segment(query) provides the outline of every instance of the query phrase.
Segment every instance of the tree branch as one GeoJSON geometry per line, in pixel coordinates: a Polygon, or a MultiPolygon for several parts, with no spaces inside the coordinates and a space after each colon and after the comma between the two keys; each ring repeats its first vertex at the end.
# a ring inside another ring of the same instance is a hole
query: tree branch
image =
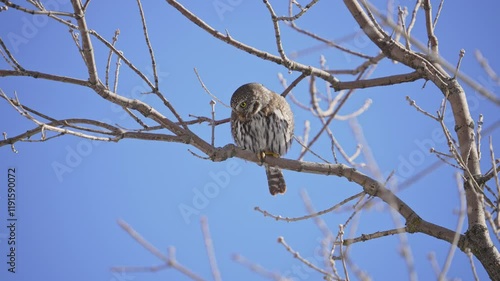
{"type": "MultiPolygon", "coordinates": [[[[481,175],[479,160],[474,138],[474,123],[470,114],[465,94],[462,88],[456,80],[450,78],[441,68],[437,67],[421,55],[406,49],[399,43],[392,40],[390,36],[385,33],[375,21],[370,18],[356,0],[344,0],[345,4],[357,22],[373,43],[377,45],[388,57],[404,64],[416,70],[421,68],[425,76],[439,88],[450,103],[455,121],[455,131],[458,137],[460,155],[466,164],[466,171],[475,177],[481,175]]],[[[466,175],[465,189],[467,202],[469,227],[465,239],[465,244],[472,243],[471,249],[475,255],[481,262],[487,271],[491,279],[500,280],[500,253],[493,245],[487,229],[482,200],[474,186],[475,179],[466,175]]],[[[462,251],[467,247],[461,246],[462,251]]],[[[451,243],[452,239],[447,241],[451,243]]]]}
{"type": "Polygon", "coordinates": [[[354,81],[344,82],[339,82],[335,88],[336,91],[347,89],[358,89],[383,86],[392,85],[403,83],[412,82],[424,78],[420,70],[415,71],[410,73],[405,74],[401,74],[390,76],[378,78],[358,80],[354,81]]]}
{"type": "MultiPolygon", "coordinates": [[[[175,0],[166,0],[166,2],[177,10],[189,20],[216,38],[248,53],[263,59],[269,61],[282,65],[287,66],[285,62],[281,57],[259,50],[234,39],[228,34],[224,35],[216,30],[192,13],[175,0]]],[[[293,71],[300,71],[308,76],[313,75],[321,78],[329,82],[334,86],[339,82],[339,80],[326,71],[310,66],[293,61],[288,68],[293,71]]]]}

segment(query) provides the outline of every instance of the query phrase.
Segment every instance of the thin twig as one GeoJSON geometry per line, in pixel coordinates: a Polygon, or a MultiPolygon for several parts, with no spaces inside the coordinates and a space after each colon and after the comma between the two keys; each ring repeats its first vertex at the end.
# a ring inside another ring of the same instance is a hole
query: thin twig
{"type": "Polygon", "coordinates": [[[215,100],[212,99],[210,102],[211,108],[211,118],[212,116],[211,125],[211,145],[214,146],[215,142],[215,126],[216,128],[215,121],[215,104],[216,104],[215,100]]]}
{"type": "Polygon", "coordinates": [[[268,0],[263,1],[271,15],[275,33],[275,36],[276,46],[284,65],[287,69],[291,70],[291,66],[293,63],[286,55],[282,45],[281,36],[279,25],[279,21],[274,11],[272,6],[269,2],[268,0]]]}
{"type": "MultiPolygon", "coordinates": [[[[414,8],[412,12],[412,16],[410,22],[407,29],[405,33],[406,39],[406,46],[409,51],[411,48],[411,44],[409,39],[411,36],[411,32],[413,28],[416,21],[416,17],[419,9],[422,4],[422,0],[417,0],[414,8]]],[[[403,28],[404,30],[404,25],[403,28]]]]}
{"type": "Polygon", "coordinates": [[[100,137],[77,132],[70,130],[64,129],[51,125],[39,121],[28,113],[22,106],[18,99],[16,97],[16,102],[13,101],[6,96],[4,92],[0,90],[0,95],[9,102],[9,103],[16,111],[24,117],[41,127],[41,130],[48,130],[53,131],[58,133],[67,134],[73,135],[81,138],[85,138],[90,140],[109,141],[113,141],[113,139],[108,137],[100,137]],[[19,106],[14,105],[19,103],[19,106]]]}
{"type": "MultiPolygon", "coordinates": [[[[204,281],[204,279],[193,272],[179,263],[178,262],[175,257],[175,248],[169,248],[169,254],[170,255],[166,256],[144,238],[127,223],[123,220],[119,219],[117,222],[128,234],[142,246],[147,250],[164,262],[168,267],[172,267],[185,275],[191,279],[197,281],[204,281]]],[[[143,271],[145,267],[130,267],[132,268],[124,267],[113,267],[112,270],[115,271],[130,271],[134,269],[138,269],[139,271],[143,271]]],[[[163,268],[156,266],[155,269],[157,270],[163,268]]],[[[148,271],[154,271],[152,268],[148,271]]]]}
{"type": "Polygon", "coordinates": [[[225,103],[218,98],[217,96],[213,95],[210,91],[205,85],[201,78],[201,77],[198,72],[196,68],[194,68],[194,72],[195,72],[197,78],[205,92],[212,97],[212,99],[223,105],[224,107],[229,108],[231,107],[225,103]]]}
{"type": "MultiPolygon", "coordinates": [[[[112,50],[109,50],[106,66],[105,75],[105,85],[109,90],[109,75],[111,62],[112,54],[113,54],[112,50]]],[[[114,34],[111,44],[114,46],[116,43],[118,39],[119,33],[120,35],[120,31],[121,30],[117,29],[114,34]]],[[[117,76],[115,72],[115,83],[116,85],[117,76]]],[[[115,87],[114,92],[116,92],[116,88],[115,87]]]]}
{"type": "Polygon", "coordinates": [[[428,40],[428,45],[431,51],[432,56],[435,58],[439,56],[438,41],[438,40],[434,32],[434,25],[432,21],[432,7],[430,1],[431,0],[423,0],[423,5],[425,13],[425,18],[426,28],[428,40]]]}
{"type": "Polygon", "coordinates": [[[292,65],[290,65],[289,61],[284,61],[281,57],[265,52],[242,43],[232,38],[228,33],[224,34],[219,32],[188,10],[182,5],[175,0],[166,0],[168,4],[177,10],[189,20],[216,38],[226,43],[260,58],[269,61],[286,66],[292,71],[299,71],[308,75],[313,75],[324,79],[334,85],[336,85],[339,81],[338,79],[327,72],[323,70],[296,62],[294,61],[292,65]]]}
{"type": "MultiPolygon", "coordinates": [[[[292,10],[290,5],[289,14],[291,16],[286,17],[286,16],[277,17],[276,19],[279,21],[294,21],[298,19],[303,15],[315,4],[320,0],[313,0],[305,6],[304,7],[300,6],[300,12],[295,15],[292,16],[292,10]]],[[[291,1],[290,4],[292,3],[291,1]]]]}
{"type": "MultiPolygon", "coordinates": [[[[342,46],[334,42],[335,41],[328,40],[318,35],[304,29],[298,27],[296,23],[297,22],[292,22],[291,21],[290,26],[298,32],[310,37],[323,43],[327,45],[326,46],[334,48],[351,55],[369,60],[373,59],[374,58],[370,56],[350,49],[342,46]]],[[[300,52],[302,53],[297,53],[292,57],[300,57],[298,56],[302,54],[305,52],[300,52]]],[[[353,37],[359,34],[354,32],[354,36],[350,36],[348,37],[353,37]]],[[[342,39],[340,40],[336,40],[338,41],[342,41],[342,39]]]]}
{"type": "Polygon", "coordinates": [[[483,116],[483,114],[480,114],[479,117],[477,124],[477,133],[476,131],[477,137],[477,148],[476,148],[478,155],[478,161],[481,160],[481,150],[482,132],[482,127],[484,123],[483,116]]]}
{"type": "Polygon", "coordinates": [[[441,12],[443,7],[444,1],[445,0],[441,0],[437,10],[436,15],[433,22],[433,28],[434,30],[436,26],[441,12]]]}
{"type": "Polygon", "coordinates": [[[154,246],[150,243],[140,234],[131,226],[125,221],[121,219],[117,220],[118,225],[124,230],[135,240],[143,247],[147,250],[152,254],[157,257],[161,260],[168,264],[170,260],[169,257],[166,256],[154,246]]]}
{"type": "Polygon", "coordinates": [[[86,0],[86,1],[83,6],[83,10],[86,11],[89,5],[91,0],[86,0]]]}
{"type": "Polygon", "coordinates": [[[461,233],[467,210],[467,205],[465,197],[465,193],[463,185],[464,180],[460,174],[460,173],[456,172],[455,175],[456,182],[459,195],[460,207],[459,212],[459,216],[456,229],[454,238],[452,242],[446,259],[443,268],[438,276],[438,280],[441,281],[446,280],[446,275],[451,265],[457,246],[461,233]]]}
{"type": "Polygon", "coordinates": [[[476,268],[474,263],[474,259],[471,251],[470,248],[466,248],[465,251],[466,254],[469,260],[469,261],[474,278],[475,281],[479,281],[480,279],[477,273],[476,268]]]}
{"type": "MultiPolygon", "coordinates": [[[[322,134],[326,128],[335,117],[335,116],[343,105],[344,105],[347,100],[352,94],[355,90],[349,90],[349,91],[343,98],[339,103],[334,111],[326,121],[324,125],[322,127],[312,139],[310,143],[308,144],[308,148],[310,148],[319,138],[322,134]]],[[[299,157],[303,157],[304,154],[305,156],[305,152],[302,152],[299,157]]],[[[359,80],[362,76],[362,72],[357,79],[359,80]]]]}
{"type": "Polygon", "coordinates": [[[313,264],[308,260],[302,257],[298,252],[293,250],[286,242],[284,238],[282,236],[278,237],[277,242],[284,246],[287,251],[292,254],[293,257],[297,259],[310,268],[322,274],[327,278],[334,279],[335,277],[331,274],[313,264]]]}
{"type": "Polygon", "coordinates": [[[54,11],[48,11],[44,8],[37,5],[34,6],[36,6],[40,9],[39,11],[33,10],[31,10],[11,2],[10,1],[2,0],[1,2],[7,6],[32,15],[41,15],[54,16],[58,15],[59,16],[63,16],[67,17],[74,18],[75,15],[71,13],[66,12],[54,11]]]}
{"type": "MultiPolygon", "coordinates": [[[[15,147],[14,144],[14,142],[13,142],[10,144],[12,152],[16,154],[19,152],[15,147]]],[[[4,132],[2,134],[4,138],[5,141],[8,141],[7,134],[8,133],[4,132]]]]}
{"type": "Polygon", "coordinates": [[[411,97],[410,96],[406,96],[406,99],[409,103],[409,105],[414,107],[417,111],[422,113],[427,116],[435,120],[435,121],[439,121],[437,117],[424,110],[416,104],[415,100],[411,99],[411,97]]]}
{"type": "Polygon", "coordinates": [[[8,58],[8,60],[6,59],[7,62],[12,65],[14,69],[19,71],[23,71],[25,70],[14,57],[6,46],[1,38],[0,39],[0,45],[5,52],[8,58]]]}
{"type": "MultiPolygon", "coordinates": [[[[302,146],[301,152],[308,148],[307,147],[309,137],[310,127],[310,122],[309,120],[305,120],[304,123],[304,128],[303,135],[301,138],[297,137],[301,142],[299,142],[302,146]]],[[[299,158],[298,160],[300,160],[299,158]]]]}
{"type": "Polygon", "coordinates": [[[339,226],[339,232],[340,246],[340,255],[343,267],[344,272],[346,279],[346,281],[349,281],[349,276],[347,268],[346,261],[347,257],[345,255],[343,250],[344,246],[344,237],[343,239],[344,231],[344,227],[341,223],[339,226]]]}
{"type": "Polygon", "coordinates": [[[220,281],[222,280],[220,272],[218,268],[216,259],[215,255],[215,251],[213,245],[213,241],[212,241],[209,229],[208,220],[206,216],[202,216],[200,220],[203,235],[209,261],[213,276],[215,281],[220,281]]]}
{"type": "Polygon", "coordinates": [[[345,239],[342,244],[346,246],[349,245],[360,242],[364,242],[370,240],[378,238],[385,237],[390,235],[394,235],[399,234],[403,232],[406,232],[406,227],[401,227],[403,228],[398,228],[382,231],[378,231],[373,233],[367,234],[363,234],[360,236],[355,238],[345,239]]]}
{"type": "Polygon", "coordinates": [[[231,258],[235,261],[246,267],[250,270],[266,278],[271,279],[275,281],[292,281],[292,280],[275,272],[270,271],[266,269],[260,265],[253,262],[238,254],[236,254],[231,258]]]}
{"type": "Polygon", "coordinates": [[[142,4],[140,0],[137,0],[137,4],[138,6],[141,19],[142,26],[143,28],[144,38],[148,48],[150,56],[152,69],[153,69],[153,74],[155,83],[155,87],[154,90],[157,91],[159,90],[159,81],[157,71],[155,58],[153,49],[150,42],[147,26],[146,22],[146,18],[143,11],[142,4]]]}
{"type": "Polygon", "coordinates": [[[441,271],[440,267],[437,261],[435,252],[432,252],[428,253],[427,257],[430,263],[435,275],[436,275],[436,279],[438,277],[441,271]]]}
{"type": "MultiPolygon", "coordinates": [[[[334,235],[328,227],[326,223],[319,215],[313,218],[315,223],[319,230],[323,233],[323,237],[324,237],[321,241],[321,252],[323,257],[325,268],[330,267],[331,263],[335,263],[335,261],[331,259],[329,253],[328,249],[333,242],[334,244],[334,235]]],[[[306,209],[309,214],[315,214],[316,212],[306,190],[301,190],[300,195],[304,203],[306,209]]],[[[339,279],[341,279],[336,269],[334,264],[332,267],[333,268],[332,273],[339,279]]]]}
{"type": "Polygon", "coordinates": [[[465,50],[463,49],[461,49],[459,55],[459,57],[455,71],[453,76],[452,79],[455,79],[457,75],[457,74],[459,71],[462,60],[465,55],[465,50]]]}
{"type": "MultiPolygon", "coordinates": [[[[331,163],[331,162],[327,160],[317,153],[312,150],[307,144],[302,142],[298,137],[294,136],[292,137],[301,145],[302,149],[301,151],[305,152],[303,151],[309,152],[319,159],[325,162],[326,163],[331,163]]],[[[301,155],[297,160],[301,161],[303,158],[302,152],[301,155]]]]}
{"type": "MultiPolygon", "coordinates": [[[[495,155],[493,145],[493,138],[490,134],[489,139],[489,146],[492,169],[493,178],[495,179],[495,183],[497,190],[496,196],[498,197],[496,199],[497,203],[497,212],[500,212],[500,202],[499,198],[500,194],[500,180],[497,169],[497,165],[498,163],[495,157],[495,155]]],[[[497,215],[497,217],[500,217],[500,216],[497,215]]],[[[500,226],[500,222],[498,225],[500,226]]]]}
{"type": "MultiPolygon", "coordinates": [[[[286,97],[291,91],[292,89],[296,87],[297,84],[307,76],[305,73],[301,73],[301,75],[294,80],[283,92],[281,95],[282,97],[286,97]]],[[[279,78],[283,78],[283,77],[280,72],[279,77],[279,78]]]]}
{"type": "Polygon", "coordinates": [[[500,84],[500,78],[497,74],[491,67],[488,62],[488,61],[482,54],[480,50],[475,50],[474,54],[476,59],[485,72],[490,78],[490,79],[494,81],[498,84],[500,84]]]}
{"type": "Polygon", "coordinates": [[[279,215],[274,215],[264,210],[260,209],[260,207],[254,207],[254,210],[259,212],[263,214],[264,216],[268,216],[278,221],[294,222],[316,217],[334,211],[349,202],[365,194],[365,192],[360,192],[343,200],[337,204],[327,209],[314,213],[299,217],[283,217],[279,215]]]}
{"type": "MultiPolygon", "coordinates": [[[[187,125],[200,124],[206,122],[210,124],[212,124],[212,123],[216,126],[230,122],[230,118],[227,118],[219,120],[215,120],[215,121],[210,118],[203,116],[195,116],[190,114],[189,117],[193,117],[197,119],[186,121],[183,123],[187,125]]],[[[176,124],[181,124],[177,122],[176,124]]]]}

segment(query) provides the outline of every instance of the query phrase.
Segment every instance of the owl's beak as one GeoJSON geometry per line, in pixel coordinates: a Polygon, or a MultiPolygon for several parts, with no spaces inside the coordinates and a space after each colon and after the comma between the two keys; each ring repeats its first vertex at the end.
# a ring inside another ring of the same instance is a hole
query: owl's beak
{"type": "Polygon", "coordinates": [[[238,112],[238,116],[241,121],[244,121],[250,118],[251,113],[249,112],[238,112]]]}

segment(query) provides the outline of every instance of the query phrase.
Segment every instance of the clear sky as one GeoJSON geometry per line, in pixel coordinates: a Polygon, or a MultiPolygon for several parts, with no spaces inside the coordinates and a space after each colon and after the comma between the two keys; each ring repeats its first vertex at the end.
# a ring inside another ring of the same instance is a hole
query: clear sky
{"type": "MultiPolygon", "coordinates": [[[[199,219],[207,216],[220,271],[224,280],[268,280],[231,259],[235,253],[272,271],[297,280],[321,280],[320,275],[306,268],[276,241],[280,235],[294,249],[315,264],[323,265],[315,253],[323,235],[312,220],[289,223],[274,220],[253,210],[257,206],[275,215],[294,217],[307,214],[300,193],[306,190],[317,210],[325,209],[361,191],[360,187],[342,178],[284,172],[288,187],[286,195],[273,197],[268,194],[264,168],[237,158],[216,164],[193,156],[186,145],[125,139],[117,143],[100,143],[65,135],[46,142],[16,143],[17,155],[8,146],[0,147],[0,280],[89,280],[112,281],[145,280],[188,280],[180,272],[170,269],[155,272],[112,273],[112,266],[157,266],[162,262],[134,241],[116,222],[121,218],[166,255],[168,246],[175,246],[177,261],[208,280],[212,279],[199,219]],[[9,234],[7,217],[8,171],[15,168],[16,186],[16,274],[8,272],[9,234]]],[[[236,88],[244,83],[256,81],[279,93],[283,89],[276,75],[281,72],[290,83],[298,74],[257,58],[217,40],[186,19],[164,1],[144,1],[143,5],[158,67],[160,89],[186,120],[191,115],[210,117],[210,98],[200,85],[192,68],[197,69],[207,87],[226,104],[236,88]]],[[[447,151],[438,124],[410,107],[404,97],[409,96],[432,114],[438,110],[442,95],[432,84],[419,81],[409,84],[356,91],[339,114],[349,114],[371,99],[371,107],[357,119],[381,171],[386,177],[393,169],[400,184],[435,163],[437,158],[427,152],[431,146],[443,152],[447,151]]],[[[460,48],[467,50],[461,69],[498,96],[499,89],[482,70],[472,54],[479,48],[494,69],[500,72],[498,2],[490,0],[478,5],[471,1],[446,1],[436,28],[441,55],[455,65],[460,48]]],[[[25,69],[85,79],[87,71],[66,27],[45,17],[33,16],[11,9],[0,12],[0,37],[25,69]]],[[[54,118],[91,118],[130,128],[138,128],[122,110],[85,88],[29,78],[0,78],[0,88],[11,98],[16,93],[22,103],[54,118]]],[[[270,15],[262,1],[228,0],[211,0],[198,4],[182,1],[191,11],[220,31],[227,30],[233,38],[277,55],[270,15]]],[[[88,26],[110,41],[117,28],[121,32],[116,46],[151,79],[152,73],[136,1],[91,1],[87,13],[88,26]]],[[[459,200],[452,167],[443,165],[397,194],[425,219],[455,230],[458,221],[459,200]]],[[[375,280],[408,280],[408,270],[401,256],[399,238],[392,236],[353,245],[350,250],[352,261],[375,280]]],[[[340,1],[322,1],[297,23],[301,26],[333,41],[360,30],[340,1]]],[[[282,25],[284,49],[289,55],[298,54],[297,61],[318,66],[322,53],[331,69],[356,68],[361,60],[341,54],[282,25]]],[[[429,255],[433,253],[441,269],[451,245],[421,234],[407,235],[419,280],[434,280],[436,276],[429,255]]],[[[357,217],[353,236],[394,228],[393,220],[385,205],[376,200],[374,206],[357,217]]],[[[142,94],[146,89],[143,81],[122,64],[118,94],[147,102],[169,117],[168,111],[155,96],[142,94]]],[[[0,131],[14,136],[36,126],[0,99],[0,131]]],[[[464,84],[473,118],[483,114],[486,128],[498,121],[499,110],[464,84]]],[[[357,142],[348,121],[335,120],[330,127],[349,155],[355,151],[357,142]]],[[[458,250],[449,271],[448,277],[469,280],[473,278],[468,259],[458,250]]],[[[322,128],[310,113],[292,104],[297,124],[295,134],[302,135],[305,120],[311,119],[311,135],[322,128]]],[[[344,211],[321,216],[335,235],[351,213],[344,211]]],[[[344,46],[372,56],[377,54],[373,44],[361,36],[344,46]]],[[[412,71],[386,60],[379,65],[373,77],[412,71]]],[[[107,54],[103,45],[94,40],[98,70],[103,81],[107,54]]],[[[232,143],[228,123],[216,128],[216,146],[232,143]]],[[[68,0],[43,1],[48,9],[72,12],[72,7],[68,0]]],[[[324,138],[314,145],[315,151],[332,161],[329,140],[324,138]]],[[[310,103],[305,81],[293,91],[296,98],[306,104],[310,103]]],[[[489,169],[488,134],[484,134],[482,171],[489,169]]],[[[210,128],[204,124],[190,127],[202,137],[210,141],[210,128]]],[[[421,12],[413,34],[421,40],[426,40],[421,12]]],[[[231,111],[219,103],[215,105],[217,119],[227,118],[231,111]]],[[[286,158],[297,158],[301,147],[295,142],[286,158]]],[[[481,280],[489,279],[476,259],[475,264],[481,280]]],[[[491,133],[495,146],[500,147],[499,128],[491,133]]],[[[397,5],[413,6],[415,1],[395,1],[397,5]]],[[[286,8],[276,6],[277,14],[284,15],[286,8]]],[[[325,92],[324,82],[318,81],[318,90],[325,92]]],[[[344,81],[354,80],[352,76],[338,76],[344,81]]],[[[11,69],[2,59],[0,69],[11,69]]],[[[308,154],[304,160],[319,161],[308,154]]],[[[432,1],[435,9],[440,1],[432,1]]]]}

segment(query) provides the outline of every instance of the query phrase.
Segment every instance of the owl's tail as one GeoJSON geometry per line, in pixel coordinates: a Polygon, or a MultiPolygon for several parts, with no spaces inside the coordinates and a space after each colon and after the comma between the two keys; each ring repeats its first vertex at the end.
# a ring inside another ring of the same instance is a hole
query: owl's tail
{"type": "Polygon", "coordinates": [[[278,167],[270,166],[266,164],[265,163],[265,168],[268,182],[269,190],[272,196],[273,195],[280,194],[284,194],[286,191],[286,185],[283,174],[280,168],[278,167]]]}

